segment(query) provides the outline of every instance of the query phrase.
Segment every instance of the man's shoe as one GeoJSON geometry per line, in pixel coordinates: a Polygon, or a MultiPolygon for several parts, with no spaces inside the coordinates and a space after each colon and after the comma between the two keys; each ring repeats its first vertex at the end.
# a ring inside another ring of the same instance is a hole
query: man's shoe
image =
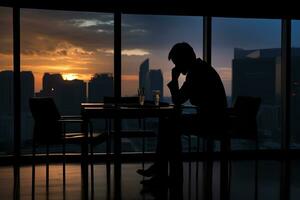
{"type": "Polygon", "coordinates": [[[151,177],[157,174],[157,168],[154,163],[153,165],[152,165],[147,169],[143,170],[145,169],[139,169],[138,168],[137,173],[145,177],[151,177]]]}
{"type": "Polygon", "coordinates": [[[163,178],[155,176],[149,179],[140,181],[141,185],[142,183],[144,187],[156,187],[167,186],[168,184],[169,178],[167,177],[163,178]]]}
{"type": "Polygon", "coordinates": [[[155,175],[156,173],[153,171],[146,170],[140,169],[139,168],[136,172],[140,175],[146,177],[151,177],[155,175]]]}

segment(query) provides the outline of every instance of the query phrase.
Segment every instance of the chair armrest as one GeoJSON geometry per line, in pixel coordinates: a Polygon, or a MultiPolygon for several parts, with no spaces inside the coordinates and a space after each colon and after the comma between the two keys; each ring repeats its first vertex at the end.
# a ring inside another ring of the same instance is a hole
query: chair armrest
{"type": "Polygon", "coordinates": [[[65,115],[60,117],[62,118],[60,119],[80,119],[83,117],[80,115],[65,115]]]}
{"type": "Polygon", "coordinates": [[[190,114],[197,113],[199,108],[196,106],[190,105],[186,106],[188,105],[182,105],[181,104],[180,109],[183,115],[184,114],[190,114]]]}
{"type": "Polygon", "coordinates": [[[67,123],[82,123],[85,121],[81,119],[61,119],[57,121],[60,121],[58,122],[67,123]]]}
{"type": "Polygon", "coordinates": [[[59,122],[66,123],[82,123],[84,121],[80,115],[64,115],[66,116],[61,116],[61,120],[60,118],[59,122]]]}

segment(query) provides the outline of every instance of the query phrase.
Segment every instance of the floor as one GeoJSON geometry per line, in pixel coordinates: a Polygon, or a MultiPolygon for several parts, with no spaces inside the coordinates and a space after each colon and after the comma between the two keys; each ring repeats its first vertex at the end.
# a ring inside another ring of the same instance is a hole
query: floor
{"type": "MultiPolygon", "coordinates": [[[[82,199],[83,191],[83,186],[81,176],[81,164],[66,164],[66,184],[63,188],[63,164],[50,164],[49,171],[49,185],[47,191],[46,182],[46,165],[37,165],[35,169],[36,178],[35,176],[34,198],[32,198],[32,166],[21,166],[19,169],[20,180],[19,185],[14,183],[14,174],[19,172],[12,166],[0,166],[0,199],[6,200],[13,199],[15,194],[16,199],[36,199],[40,200],[57,199],[82,199]]],[[[143,165],[139,163],[122,163],[121,192],[121,199],[131,200],[138,199],[170,199],[172,194],[169,190],[163,195],[154,191],[145,191],[140,183],[142,179],[135,171],[143,165]]],[[[232,161],[230,196],[234,200],[247,200],[254,199],[254,161],[232,161]]],[[[258,169],[258,199],[266,199],[279,200],[280,188],[280,162],[276,161],[260,161],[258,169]]],[[[192,199],[202,199],[202,163],[190,162],[192,163],[184,162],[184,170],[183,199],[189,200],[192,199]],[[198,166],[199,171],[195,172],[198,166]],[[198,172],[198,179],[196,175],[198,172]]],[[[106,164],[94,164],[94,184],[91,184],[89,172],[89,199],[115,199],[113,187],[113,170],[111,170],[111,179],[110,183],[111,187],[108,187],[106,176],[106,164]]],[[[291,167],[290,200],[299,200],[300,194],[300,161],[293,161],[291,167]]],[[[213,190],[213,200],[219,199],[219,165],[216,161],[214,165],[213,190]]],[[[149,166],[149,163],[144,166],[149,166]]]]}

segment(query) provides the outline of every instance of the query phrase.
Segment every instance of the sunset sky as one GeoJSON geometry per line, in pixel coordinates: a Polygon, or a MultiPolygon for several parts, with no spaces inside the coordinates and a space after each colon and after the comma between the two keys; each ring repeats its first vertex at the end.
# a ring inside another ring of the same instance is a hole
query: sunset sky
{"type": "MultiPolygon", "coordinates": [[[[88,81],[94,73],[113,73],[113,29],[114,25],[113,14],[104,13],[59,11],[21,9],[21,71],[33,71],[35,78],[35,91],[40,91],[42,77],[45,72],[63,74],[66,79],[76,78],[88,81]]],[[[172,64],[167,58],[169,50],[175,43],[185,41],[191,44],[194,48],[198,57],[202,57],[202,17],[172,16],[138,15],[122,15],[122,95],[134,95],[138,86],[138,74],[139,66],[146,58],[150,58],[150,69],[162,69],[165,84],[169,81],[172,64]]],[[[219,18],[213,18],[212,64],[220,74],[226,89],[227,95],[231,94],[231,65],[234,48],[254,49],[265,48],[275,48],[280,46],[280,20],[271,20],[219,18]]],[[[10,8],[0,8],[0,70],[12,70],[12,13],[10,8]]],[[[293,33],[300,33],[299,28],[294,28],[293,33]]],[[[170,94],[166,88],[166,95],[170,94]]]]}

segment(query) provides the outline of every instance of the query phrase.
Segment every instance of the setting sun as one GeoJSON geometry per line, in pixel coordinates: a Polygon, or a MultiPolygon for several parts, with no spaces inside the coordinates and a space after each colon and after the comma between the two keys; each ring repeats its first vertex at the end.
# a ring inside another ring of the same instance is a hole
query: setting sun
{"type": "Polygon", "coordinates": [[[66,73],[68,74],[64,74],[62,75],[64,80],[69,80],[70,81],[76,79],[78,79],[78,75],[74,73],[66,73]]]}

